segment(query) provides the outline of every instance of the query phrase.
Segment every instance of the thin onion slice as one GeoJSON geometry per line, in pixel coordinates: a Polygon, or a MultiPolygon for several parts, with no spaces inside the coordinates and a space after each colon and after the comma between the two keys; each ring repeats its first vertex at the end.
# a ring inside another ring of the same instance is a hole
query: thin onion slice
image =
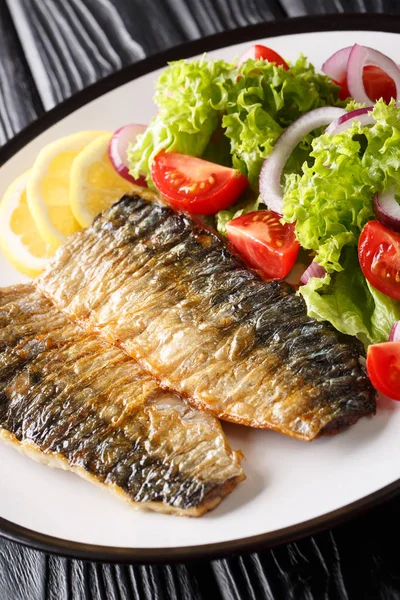
{"type": "Polygon", "coordinates": [[[396,99],[400,99],[400,70],[396,63],[384,54],[371,48],[355,44],[351,50],[347,65],[347,83],[350,94],[356,101],[367,103],[371,101],[366,92],[363,81],[363,70],[365,66],[374,66],[378,67],[388,75],[393,81],[396,87],[396,99]]]}
{"type": "Polygon", "coordinates": [[[367,107],[358,109],[348,112],[341,116],[330,124],[324,132],[328,134],[335,135],[341,133],[347,129],[352,125],[355,120],[360,122],[362,126],[366,126],[375,124],[376,122],[371,113],[374,107],[367,107]]]}
{"type": "Polygon", "coordinates": [[[346,79],[347,65],[348,61],[352,48],[351,46],[340,49],[332,55],[323,63],[322,67],[322,71],[332,79],[336,82],[341,84],[346,79]]]}
{"type": "Polygon", "coordinates": [[[308,283],[309,279],[317,277],[317,278],[321,278],[325,276],[326,272],[325,268],[321,266],[318,262],[315,261],[314,260],[304,272],[300,279],[300,282],[304,285],[308,283]]]}
{"type": "Polygon", "coordinates": [[[374,213],[378,221],[392,230],[400,232],[400,206],[395,197],[395,192],[393,188],[380,193],[376,193],[373,198],[373,205],[374,213]]]}
{"type": "Polygon", "coordinates": [[[265,160],[261,170],[259,182],[260,192],[263,202],[272,210],[282,215],[283,198],[281,186],[281,174],[287,160],[292,152],[298,144],[307,134],[320,127],[330,123],[346,113],[345,109],[329,106],[315,109],[303,115],[289,126],[280,136],[276,142],[272,152],[265,160]]]}
{"type": "Polygon", "coordinates": [[[146,186],[146,181],[144,177],[140,177],[139,179],[135,179],[130,175],[127,157],[127,152],[129,144],[135,142],[137,136],[143,133],[147,129],[147,125],[137,124],[129,124],[117,130],[113,135],[109,143],[108,154],[111,162],[114,168],[120,176],[131,182],[139,185],[146,186]]]}
{"type": "Polygon", "coordinates": [[[391,329],[389,337],[389,341],[398,342],[400,341],[400,321],[396,321],[398,322],[395,322],[391,329]]]}

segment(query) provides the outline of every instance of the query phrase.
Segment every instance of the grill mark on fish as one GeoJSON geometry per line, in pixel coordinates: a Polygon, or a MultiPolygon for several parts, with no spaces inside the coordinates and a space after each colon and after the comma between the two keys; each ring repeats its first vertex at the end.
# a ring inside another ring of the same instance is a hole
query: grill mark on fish
{"type": "Polygon", "coordinates": [[[73,319],[77,319],[86,330],[99,333],[134,357],[165,387],[184,395],[191,404],[223,419],[258,427],[271,428],[295,437],[310,440],[324,433],[333,433],[375,411],[375,393],[363,367],[358,360],[364,353],[361,343],[336,331],[331,325],[308,317],[304,301],[283,281],[264,281],[253,271],[248,270],[239,258],[231,252],[217,235],[186,216],[155,202],[150,193],[141,191],[140,195],[128,196],[100,215],[89,229],[71,236],[51,261],[47,270],[38,280],[39,288],[73,319]]]}
{"type": "Polygon", "coordinates": [[[85,334],[78,325],[72,323],[32,286],[27,285],[0,290],[0,338],[3,343],[0,355],[0,438],[48,462],[74,471],[113,490],[130,502],[156,510],[197,517],[212,508],[244,478],[240,464],[241,454],[232,451],[217,420],[188,406],[175,394],[165,391],[126,354],[93,335],[85,334]]]}

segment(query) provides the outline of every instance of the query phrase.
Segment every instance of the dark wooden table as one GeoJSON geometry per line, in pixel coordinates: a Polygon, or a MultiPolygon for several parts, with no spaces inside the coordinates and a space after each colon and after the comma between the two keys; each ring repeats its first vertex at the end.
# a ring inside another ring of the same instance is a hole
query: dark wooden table
{"type": "MultiPolygon", "coordinates": [[[[396,599],[400,598],[399,499],[396,499],[346,524],[304,540],[271,550],[219,560],[173,565],[141,566],[122,566],[88,563],[51,556],[0,539],[0,600],[134,599],[155,600],[173,599],[186,600],[248,600],[396,599]]],[[[308,14],[372,11],[400,15],[400,3],[394,0],[62,0],[0,0],[0,145],[50,108],[83,87],[145,56],[191,39],[250,24],[308,14]]],[[[6,493],[6,482],[2,482],[1,493],[6,493]]]]}

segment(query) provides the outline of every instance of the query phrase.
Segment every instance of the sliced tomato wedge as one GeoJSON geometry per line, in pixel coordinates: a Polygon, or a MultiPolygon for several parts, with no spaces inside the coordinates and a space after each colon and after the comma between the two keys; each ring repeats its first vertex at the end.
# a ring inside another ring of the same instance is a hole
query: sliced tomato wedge
{"type": "Polygon", "coordinates": [[[345,74],[343,78],[343,79],[339,81],[334,80],[334,84],[335,83],[340,86],[340,89],[338,95],[341,100],[344,100],[350,97],[350,95],[347,84],[347,78],[345,74]]]}
{"type": "Polygon", "coordinates": [[[400,342],[386,342],[369,346],[367,356],[367,371],[372,383],[377,390],[388,397],[395,400],[400,400],[400,342]]]}
{"type": "Polygon", "coordinates": [[[152,179],[154,184],[163,197],[168,200],[171,205],[182,210],[195,214],[210,215],[227,208],[234,203],[248,186],[248,180],[238,170],[226,167],[201,159],[178,153],[161,151],[154,159],[152,165],[152,179]]]}
{"type": "Polygon", "coordinates": [[[367,223],[364,227],[359,239],[358,252],[360,265],[363,273],[370,284],[380,291],[392,298],[400,301],[400,233],[395,232],[387,228],[377,221],[374,220],[367,223]]]}
{"type": "MultiPolygon", "coordinates": [[[[385,102],[389,103],[392,98],[396,98],[396,87],[393,81],[383,70],[373,65],[364,67],[363,72],[363,81],[366,93],[373,103],[382,97],[385,102]]],[[[336,83],[341,86],[341,90],[339,92],[339,98],[343,100],[349,97],[350,95],[347,85],[346,75],[344,75],[343,79],[336,83]]]]}
{"type": "Polygon", "coordinates": [[[266,61],[275,63],[277,66],[281,66],[287,71],[289,67],[285,60],[275,51],[267,47],[262,45],[257,44],[252,46],[241,55],[238,62],[238,67],[244,62],[249,59],[261,59],[266,61]]]}
{"type": "Polygon", "coordinates": [[[269,278],[276,278],[283,279],[291,270],[296,260],[300,247],[295,237],[294,224],[281,224],[281,216],[273,211],[261,210],[254,212],[248,213],[228,222],[227,227],[228,238],[248,265],[261,271],[263,275],[269,278]]]}

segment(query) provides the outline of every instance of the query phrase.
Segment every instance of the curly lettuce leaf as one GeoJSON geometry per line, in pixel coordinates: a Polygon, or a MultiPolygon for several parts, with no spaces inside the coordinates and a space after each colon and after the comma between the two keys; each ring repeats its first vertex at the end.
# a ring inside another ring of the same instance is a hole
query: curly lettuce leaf
{"type": "Polygon", "coordinates": [[[346,334],[356,336],[366,343],[377,343],[387,341],[392,326],[395,321],[400,320],[400,302],[392,299],[377,290],[367,282],[360,268],[356,248],[346,248],[343,254],[343,269],[339,272],[327,274],[322,278],[313,278],[305,285],[300,287],[299,291],[306,303],[308,315],[319,320],[327,320],[338,330],[346,334]]]}
{"type": "MultiPolygon", "coordinates": [[[[313,67],[302,57],[287,71],[273,63],[250,59],[239,67],[221,60],[207,60],[203,59],[175,61],[163,72],[156,83],[155,101],[159,109],[157,116],[151,121],[147,130],[128,151],[128,158],[133,177],[144,173],[150,182],[151,164],[154,156],[163,149],[200,157],[225,165],[233,165],[249,178],[251,186],[257,193],[259,174],[263,160],[272,150],[273,144],[284,129],[302,114],[316,107],[341,103],[338,99],[338,88],[327,76],[316,74],[313,67]],[[217,144],[213,144],[213,136],[219,130],[228,138],[219,138],[217,144]]],[[[302,164],[308,157],[314,135],[309,134],[289,158],[286,171],[299,172],[302,164]]]]}
{"type": "MultiPolygon", "coordinates": [[[[239,70],[240,75],[228,89],[228,99],[226,113],[222,120],[222,124],[231,143],[232,164],[248,177],[251,186],[257,191],[259,174],[264,159],[271,153],[274,143],[284,129],[304,113],[321,106],[342,104],[338,97],[338,88],[328,77],[315,73],[314,67],[308,63],[304,56],[300,56],[296,63],[288,70],[262,60],[249,60],[242,64],[239,70]]],[[[298,171],[310,152],[313,135],[309,135],[302,142],[299,148],[294,151],[287,167],[289,171],[298,171]]]]}
{"type": "MultiPolygon", "coordinates": [[[[221,121],[221,112],[225,107],[228,96],[228,89],[232,82],[230,76],[234,65],[221,60],[208,61],[204,58],[195,60],[183,60],[172,62],[161,74],[157,81],[154,99],[159,108],[158,114],[152,119],[145,133],[138,137],[135,144],[128,149],[128,159],[134,178],[144,173],[150,181],[151,164],[154,157],[162,150],[174,151],[198,157],[202,156],[210,142],[212,135],[221,121]]],[[[226,156],[220,159],[226,161],[226,156]]]]}
{"type": "Polygon", "coordinates": [[[286,177],[283,213],[285,220],[296,223],[296,235],[302,247],[315,251],[317,262],[326,268],[328,272],[340,271],[344,268],[341,259],[343,248],[347,246],[356,246],[361,231],[366,222],[373,217],[372,198],[375,192],[390,188],[397,190],[399,186],[400,152],[400,111],[393,100],[390,106],[379,100],[372,111],[376,124],[370,127],[363,127],[356,121],[351,128],[338,135],[323,134],[312,142],[312,151],[310,155],[315,162],[311,166],[303,164],[303,175],[291,174],[286,177]]]}

